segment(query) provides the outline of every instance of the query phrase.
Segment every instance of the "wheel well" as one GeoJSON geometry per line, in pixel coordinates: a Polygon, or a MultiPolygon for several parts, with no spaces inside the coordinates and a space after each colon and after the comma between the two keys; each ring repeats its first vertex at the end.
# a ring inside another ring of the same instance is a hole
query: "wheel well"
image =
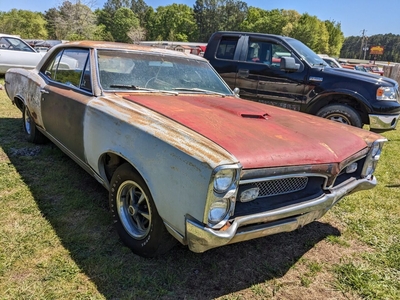
{"type": "Polygon", "coordinates": [[[362,120],[363,124],[369,124],[368,112],[366,109],[366,107],[355,98],[348,95],[338,94],[333,94],[335,95],[330,95],[323,98],[321,98],[314,102],[314,103],[309,111],[310,114],[316,115],[319,110],[324,107],[328,105],[335,104],[340,104],[347,105],[351,107],[357,111],[360,116],[362,120]]]}
{"type": "Polygon", "coordinates": [[[24,105],[25,105],[23,100],[19,97],[14,97],[14,102],[17,107],[20,111],[24,111],[23,110],[24,105]]]}
{"type": "Polygon", "coordinates": [[[115,170],[121,165],[128,161],[115,153],[109,152],[104,154],[103,155],[100,161],[101,165],[100,164],[100,169],[103,169],[108,182],[110,182],[115,170]]]}

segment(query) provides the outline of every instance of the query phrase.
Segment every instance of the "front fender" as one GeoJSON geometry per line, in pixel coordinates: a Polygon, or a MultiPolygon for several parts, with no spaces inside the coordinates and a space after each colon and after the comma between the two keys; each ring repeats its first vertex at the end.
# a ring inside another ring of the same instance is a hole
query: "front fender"
{"type": "Polygon", "coordinates": [[[333,102],[337,102],[341,99],[347,99],[342,103],[353,103],[355,108],[356,106],[358,110],[368,113],[366,114],[371,113],[373,110],[370,100],[366,99],[363,95],[353,90],[345,89],[339,89],[335,90],[328,90],[318,93],[312,92],[310,95],[314,94],[314,96],[310,98],[304,111],[312,114],[316,114],[320,109],[328,104],[333,102]]]}
{"type": "Polygon", "coordinates": [[[237,159],[225,150],[204,137],[176,123],[171,120],[131,102],[122,101],[118,98],[111,100],[101,98],[90,102],[87,108],[84,123],[84,139],[85,155],[88,165],[99,174],[103,173],[99,165],[99,158],[109,151],[123,158],[133,166],[145,181],[150,190],[160,216],[168,225],[183,236],[185,231],[185,216],[189,214],[199,220],[203,219],[211,176],[215,167],[219,165],[236,163],[237,159]]]}

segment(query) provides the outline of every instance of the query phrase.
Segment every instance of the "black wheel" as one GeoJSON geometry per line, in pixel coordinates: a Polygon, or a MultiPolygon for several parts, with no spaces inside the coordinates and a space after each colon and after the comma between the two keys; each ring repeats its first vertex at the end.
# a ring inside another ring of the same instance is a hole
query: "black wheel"
{"type": "Polygon", "coordinates": [[[319,112],[318,110],[317,116],[322,117],[327,119],[345,124],[350,125],[361,128],[363,125],[361,118],[357,111],[353,108],[349,106],[342,104],[333,104],[323,107],[319,112]]]}
{"type": "Polygon", "coordinates": [[[168,233],[162,220],[158,213],[149,190],[143,179],[139,175],[128,163],[126,163],[117,168],[111,180],[111,185],[109,197],[110,204],[110,208],[114,221],[116,229],[122,241],[136,254],[146,257],[153,257],[164,253],[171,249],[176,243],[176,240],[168,233]]]}
{"type": "Polygon", "coordinates": [[[27,141],[37,144],[39,144],[44,143],[46,139],[44,135],[38,130],[34,121],[31,115],[31,114],[26,106],[24,106],[23,109],[23,127],[27,141]]]}

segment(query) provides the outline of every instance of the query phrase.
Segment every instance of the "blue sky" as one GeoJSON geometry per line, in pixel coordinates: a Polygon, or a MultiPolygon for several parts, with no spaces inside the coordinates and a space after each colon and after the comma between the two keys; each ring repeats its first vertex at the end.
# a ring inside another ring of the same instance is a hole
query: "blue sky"
{"type": "MultiPolygon", "coordinates": [[[[321,20],[328,20],[340,22],[342,30],[345,36],[360,35],[365,29],[365,35],[369,36],[377,34],[388,34],[386,33],[400,34],[400,0],[394,0],[375,1],[369,0],[277,0],[273,1],[269,0],[242,0],[250,6],[258,7],[266,10],[277,9],[292,9],[301,13],[307,13],[311,15],[316,16],[321,20]]],[[[0,0],[0,11],[8,11],[14,8],[27,10],[44,12],[50,8],[57,7],[62,4],[63,0],[0,0]]],[[[159,6],[164,6],[174,3],[185,4],[192,7],[196,0],[145,0],[146,4],[153,7],[155,9],[159,6]]],[[[81,0],[82,3],[87,5],[93,9],[98,8],[102,8],[106,0],[81,0]]],[[[69,0],[74,4],[77,0],[69,0]]]]}

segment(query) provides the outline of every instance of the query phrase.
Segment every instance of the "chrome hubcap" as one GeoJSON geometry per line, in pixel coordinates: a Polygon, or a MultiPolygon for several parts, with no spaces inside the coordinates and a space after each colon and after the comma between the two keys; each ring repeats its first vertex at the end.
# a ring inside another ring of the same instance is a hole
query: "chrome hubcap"
{"type": "Polygon", "coordinates": [[[121,184],[117,193],[117,210],[121,221],[127,233],[132,237],[136,239],[143,239],[148,235],[151,225],[151,212],[148,197],[140,186],[135,181],[126,181],[121,184]]]}

